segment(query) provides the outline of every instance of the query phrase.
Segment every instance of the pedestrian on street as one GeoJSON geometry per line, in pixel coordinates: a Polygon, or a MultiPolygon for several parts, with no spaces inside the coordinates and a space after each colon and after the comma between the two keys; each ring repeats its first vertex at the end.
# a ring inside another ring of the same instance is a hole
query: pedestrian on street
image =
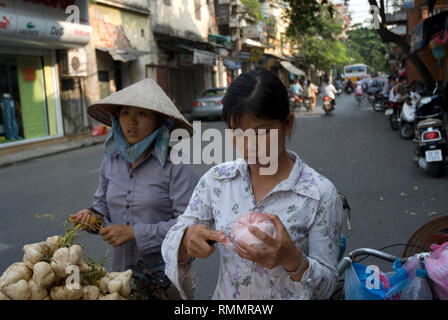
{"type": "MultiPolygon", "coordinates": [[[[81,223],[88,232],[94,232],[89,226],[92,218],[104,222],[103,228],[99,232],[103,239],[113,247],[112,271],[117,272],[126,270],[142,261],[147,269],[154,271],[165,270],[161,252],[161,246],[167,232],[177,222],[177,217],[184,212],[197,181],[196,173],[191,165],[174,164],[170,161],[168,144],[171,130],[177,127],[186,128],[191,135],[192,128],[159,86],[151,79],[145,79],[111,95],[90,106],[87,111],[93,118],[111,127],[110,133],[103,146],[105,153],[101,166],[98,187],[95,193],[92,207],[80,211],[71,217],[73,224],[81,223]]],[[[181,298],[173,285],[165,291],[168,298],[181,298]]]]}
{"type": "Polygon", "coordinates": [[[313,110],[316,104],[316,97],[318,90],[315,84],[310,79],[309,82],[309,94],[311,98],[311,106],[313,110]]]}
{"type": "MultiPolygon", "coordinates": [[[[162,246],[162,254],[166,264],[166,273],[179,290],[183,298],[191,299],[194,295],[195,277],[192,261],[196,258],[206,259],[219,245],[220,257],[220,267],[216,290],[212,299],[328,299],[334,290],[337,280],[337,267],[338,251],[343,219],[342,205],[337,190],[331,182],[303,162],[297,153],[286,149],[286,138],[291,135],[294,124],[294,115],[290,112],[287,90],[278,77],[265,69],[243,73],[231,83],[223,100],[223,116],[229,129],[249,130],[265,129],[266,140],[277,138],[278,152],[274,155],[278,170],[272,175],[262,175],[263,169],[266,165],[257,160],[255,164],[248,164],[249,152],[257,152],[258,146],[244,145],[243,158],[215,166],[200,179],[186,210],[167,234],[162,246]],[[237,219],[248,212],[267,213],[276,230],[276,236],[272,237],[256,228],[249,228],[250,233],[264,242],[264,249],[241,242],[229,243],[232,227],[237,219]]],[[[245,139],[243,135],[232,136],[233,145],[238,145],[237,139],[245,139]]],[[[264,134],[258,130],[259,138],[264,134]]]]}

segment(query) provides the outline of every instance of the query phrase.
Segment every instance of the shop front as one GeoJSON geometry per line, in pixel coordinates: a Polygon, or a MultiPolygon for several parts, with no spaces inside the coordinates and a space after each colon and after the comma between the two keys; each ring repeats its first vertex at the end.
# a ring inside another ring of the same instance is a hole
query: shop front
{"type": "Polygon", "coordinates": [[[58,49],[77,48],[84,46],[89,40],[91,35],[91,28],[88,24],[88,15],[86,16],[88,1],[33,1],[25,0],[11,1],[0,0],[0,148],[58,137],[64,135],[63,120],[60,97],[58,64],[56,53],[58,49]],[[68,5],[73,5],[79,9],[79,15],[72,16],[64,11],[68,5]]]}

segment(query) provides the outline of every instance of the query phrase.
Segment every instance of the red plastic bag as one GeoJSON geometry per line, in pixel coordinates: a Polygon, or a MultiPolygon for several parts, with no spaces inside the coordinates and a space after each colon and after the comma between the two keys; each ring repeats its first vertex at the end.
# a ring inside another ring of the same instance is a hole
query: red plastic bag
{"type": "Polygon", "coordinates": [[[425,261],[425,267],[427,271],[429,278],[433,281],[437,294],[441,300],[448,300],[448,242],[443,243],[445,244],[439,245],[433,244],[430,248],[433,252],[425,261]]]}

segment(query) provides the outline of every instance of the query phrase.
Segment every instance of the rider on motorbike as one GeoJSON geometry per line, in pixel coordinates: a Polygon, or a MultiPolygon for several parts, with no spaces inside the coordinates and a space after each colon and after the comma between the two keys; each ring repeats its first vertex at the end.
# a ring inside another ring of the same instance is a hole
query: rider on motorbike
{"type": "Polygon", "coordinates": [[[332,84],[328,82],[328,79],[325,79],[324,82],[328,84],[324,87],[324,97],[326,96],[330,98],[331,103],[333,111],[335,108],[335,96],[337,93],[337,92],[336,88],[332,84]]]}
{"type": "Polygon", "coordinates": [[[298,78],[295,83],[292,86],[292,93],[296,95],[297,95],[300,99],[303,93],[303,88],[298,78]]]}

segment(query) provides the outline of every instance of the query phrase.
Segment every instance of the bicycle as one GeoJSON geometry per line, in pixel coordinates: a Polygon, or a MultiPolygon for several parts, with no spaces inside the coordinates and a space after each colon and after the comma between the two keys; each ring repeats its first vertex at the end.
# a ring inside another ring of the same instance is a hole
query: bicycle
{"type": "MultiPolygon", "coordinates": [[[[344,288],[345,278],[343,278],[344,273],[354,263],[359,263],[369,257],[375,257],[381,260],[392,263],[398,259],[403,265],[412,257],[418,254],[424,254],[430,252],[429,246],[434,243],[441,244],[448,241],[448,213],[440,217],[436,218],[424,224],[408,239],[407,243],[390,245],[377,250],[369,248],[361,248],[353,250],[347,255],[343,257],[344,252],[339,251],[339,263],[337,269],[339,278],[335,289],[329,300],[344,300],[344,288]],[[391,254],[381,251],[395,246],[405,246],[401,258],[395,256],[391,254]]],[[[348,230],[351,230],[350,219],[350,209],[344,195],[344,210],[348,207],[348,215],[347,219],[348,225],[348,230]]],[[[432,292],[434,300],[439,300],[431,280],[428,277],[428,283],[432,292]]],[[[345,244],[340,249],[345,251],[345,244]]]]}

